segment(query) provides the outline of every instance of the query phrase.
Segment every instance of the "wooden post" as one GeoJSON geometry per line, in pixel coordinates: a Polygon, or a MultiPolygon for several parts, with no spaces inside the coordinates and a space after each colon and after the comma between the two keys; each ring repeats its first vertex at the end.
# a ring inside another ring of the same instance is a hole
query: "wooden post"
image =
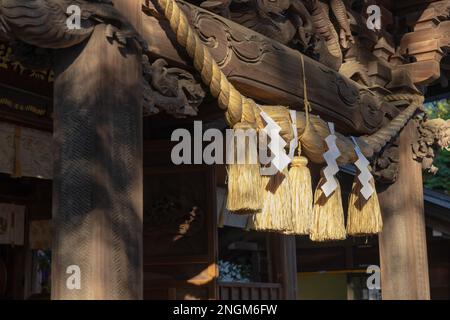
{"type": "MultiPolygon", "coordinates": [[[[143,209],[142,164],[142,131],[141,54],[136,45],[129,43],[126,49],[120,48],[116,42],[109,43],[105,34],[106,25],[98,25],[90,39],[81,46],[58,52],[55,60],[54,118],[55,161],[53,203],[53,230],[52,299],[142,299],[143,274],[142,259],[142,213],[143,209]],[[77,289],[77,276],[81,286],[77,289]]],[[[140,1],[114,0],[115,6],[140,30],[140,1]]]]}
{"type": "Polygon", "coordinates": [[[380,193],[380,201],[383,217],[384,227],[379,239],[381,269],[382,297],[386,300],[417,300],[430,299],[428,267],[425,226],[422,175],[421,165],[413,160],[411,144],[415,133],[415,125],[412,120],[400,135],[400,144],[399,177],[395,184],[391,185],[380,193]]]}
{"type": "Polygon", "coordinates": [[[271,255],[273,278],[274,281],[282,284],[282,298],[286,300],[293,300],[297,299],[297,275],[296,252],[295,236],[291,236],[278,234],[269,234],[269,251],[271,255]]]}

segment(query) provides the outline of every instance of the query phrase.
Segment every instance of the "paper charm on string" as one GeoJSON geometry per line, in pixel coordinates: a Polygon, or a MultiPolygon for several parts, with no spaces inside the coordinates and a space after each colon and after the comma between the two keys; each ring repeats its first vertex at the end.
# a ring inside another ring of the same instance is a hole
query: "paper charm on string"
{"type": "Polygon", "coordinates": [[[336,138],[334,123],[329,122],[328,124],[330,132],[330,134],[325,140],[328,147],[328,151],[324,153],[323,157],[327,164],[327,167],[323,171],[326,181],[321,188],[324,193],[327,198],[336,190],[338,186],[338,182],[334,176],[339,172],[339,168],[336,161],[341,155],[341,154],[336,144],[337,136],[336,138]]]}
{"type": "Polygon", "coordinates": [[[293,136],[294,136],[290,143],[289,157],[292,161],[293,160],[295,156],[295,152],[297,149],[299,145],[298,137],[297,124],[297,119],[296,112],[295,110],[291,110],[289,111],[292,123],[293,136]]]}
{"type": "Polygon", "coordinates": [[[359,146],[358,145],[357,140],[353,137],[351,137],[355,146],[355,151],[359,159],[353,164],[359,169],[360,173],[358,177],[362,187],[361,189],[361,193],[366,200],[370,198],[375,191],[370,182],[373,178],[373,177],[369,169],[370,162],[367,159],[363,154],[359,146]]]}
{"type": "Polygon", "coordinates": [[[262,130],[271,140],[268,146],[273,155],[272,164],[280,173],[290,164],[291,160],[284,150],[287,144],[285,140],[280,136],[281,128],[268,114],[261,110],[261,116],[267,124],[262,130]]]}

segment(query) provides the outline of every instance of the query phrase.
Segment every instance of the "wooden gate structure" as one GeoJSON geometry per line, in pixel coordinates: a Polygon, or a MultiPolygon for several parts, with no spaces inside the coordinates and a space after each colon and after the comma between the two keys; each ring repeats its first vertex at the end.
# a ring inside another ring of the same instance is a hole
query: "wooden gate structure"
{"type": "MultiPolygon", "coordinates": [[[[427,87],[448,84],[450,61],[446,53],[450,46],[450,1],[416,0],[349,0],[202,1],[194,0],[0,0],[0,118],[2,122],[53,133],[53,200],[52,299],[141,299],[145,297],[179,298],[189,295],[205,299],[218,297],[214,170],[205,166],[173,167],[156,140],[166,139],[176,127],[190,128],[194,120],[202,120],[204,125],[222,130],[237,123],[253,103],[288,107],[303,113],[306,91],[314,115],[335,123],[337,133],[347,147],[350,136],[358,137],[371,164],[376,178],[384,224],[379,237],[383,299],[430,299],[423,203],[422,170],[431,170],[435,148],[449,146],[449,122],[426,120],[421,109],[427,87]],[[182,194],[190,194],[204,206],[191,211],[188,217],[166,217],[173,212],[159,200],[176,188],[182,194]],[[189,232],[195,233],[187,247],[163,247],[164,235],[170,234],[174,240],[189,232]],[[80,287],[75,291],[68,286],[67,267],[78,265],[82,273],[80,287]],[[145,200],[154,198],[152,210],[160,212],[159,216],[146,217],[145,200]],[[77,11],[67,10],[73,4],[81,11],[81,24],[72,28],[77,11]],[[179,276],[169,280],[156,276],[168,271],[179,276]],[[368,21],[377,22],[379,8],[381,30],[373,29],[368,21]],[[159,183],[167,179],[175,183],[159,183]]],[[[267,287],[278,297],[295,299],[295,243],[293,236],[274,236],[272,243],[276,257],[279,286],[267,287]]],[[[17,176],[25,175],[17,161],[5,173],[17,176]]],[[[338,161],[342,166],[355,161],[352,152],[348,159],[338,161]]],[[[222,286],[222,294],[234,288],[222,286]]]]}

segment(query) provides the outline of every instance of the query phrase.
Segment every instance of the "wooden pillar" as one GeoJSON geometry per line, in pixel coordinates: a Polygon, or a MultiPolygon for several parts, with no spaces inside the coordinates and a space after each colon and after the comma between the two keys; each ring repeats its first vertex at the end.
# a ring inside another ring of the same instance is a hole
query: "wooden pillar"
{"type": "MultiPolygon", "coordinates": [[[[142,167],[142,96],[140,84],[141,74],[141,55],[136,45],[129,44],[126,50],[119,48],[117,42],[110,43],[105,36],[105,25],[98,25],[90,39],[83,45],[58,52],[55,59],[54,117],[55,162],[53,204],[52,299],[142,299],[143,274],[142,259],[142,212],[143,208],[142,167]],[[79,275],[80,286],[78,290],[76,279],[79,275]]],[[[140,1],[114,0],[116,7],[139,29],[140,1]]]]}
{"type": "Polygon", "coordinates": [[[380,201],[383,217],[384,227],[379,239],[381,269],[382,297],[386,300],[399,299],[403,300],[430,299],[428,265],[425,228],[423,190],[421,165],[413,160],[411,144],[415,134],[415,124],[411,121],[400,135],[400,144],[399,177],[395,184],[391,185],[380,193],[380,201]]]}
{"type": "Polygon", "coordinates": [[[295,236],[290,236],[278,234],[269,234],[268,237],[269,250],[271,257],[273,277],[273,281],[281,283],[282,287],[282,298],[286,300],[293,300],[297,299],[297,274],[296,249],[295,236]]]}

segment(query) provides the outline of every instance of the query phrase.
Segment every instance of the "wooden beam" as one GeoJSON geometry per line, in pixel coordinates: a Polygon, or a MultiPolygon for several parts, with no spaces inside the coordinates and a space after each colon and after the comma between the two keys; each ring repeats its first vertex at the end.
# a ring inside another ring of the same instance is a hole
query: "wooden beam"
{"type": "MultiPolygon", "coordinates": [[[[142,259],[142,213],[143,209],[142,162],[142,151],[141,62],[140,50],[130,44],[125,49],[119,48],[117,42],[110,43],[105,36],[106,25],[98,25],[88,43],[56,53],[54,103],[55,173],[53,199],[53,216],[54,224],[52,270],[52,299],[142,299],[143,274],[142,259]],[[72,275],[66,273],[70,266],[79,266],[81,288],[67,286],[67,280],[72,275]]],[[[139,30],[141,9],[139,1],[115,0],[115,5],[139,30]]]]}
{"type": "Polygon", "coordinates": [[[411,144],[416,131],[414,122],[410,122],[400,135],[400,146],[399,175],[397,181],[388,187],[379,194],[384,226],[379,238],[382,287],[382,297],[386,300],[402,299],[403,300],[430,299],[429,278],[425,228],[422,171],[421,165],[413,160],[411,144]]]}
{"type": "MultiPolygon", "coordinates": [[[[267,104],[284,105],[303,111],[304,100],[303,73],[301,65],[301,53],[278,42],[222,17],[182,1],[177,1],[196,30],[200,30],[200,38],[209,48],[212,55],[233,85],[245,95],[267,104]]],[[[324,118],[334,121],[341,132],[359,134],[372,133],[382,126],[383,114],[381,102],[374,100],[370,94],[361,94],[361,88],[358,84],[335,71],[304,55],[308,95],[309,99],[313,106],[314,113],[319,114],[324,118]]],[[[148,7],[144,6],[143,21],[143,36],[149,43],[149,54],[156,58],[164,58],[172,64],[185,68],[192,65],[191,60],[187,55],[184,48],[178,45],[175,35],[171,30],[168,21],[162,16],[154,13],[158,11],[152,2],[148,2],[148,7]]]]}

